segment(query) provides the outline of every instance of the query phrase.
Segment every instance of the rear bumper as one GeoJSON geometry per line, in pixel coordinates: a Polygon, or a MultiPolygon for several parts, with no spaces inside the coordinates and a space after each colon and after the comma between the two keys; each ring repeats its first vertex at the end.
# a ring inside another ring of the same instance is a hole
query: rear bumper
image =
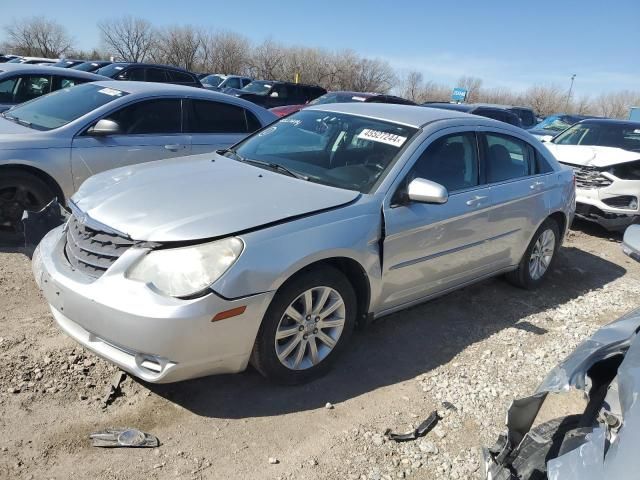
{"type": "Polygon", "coordinates": [[[260,323],[273,295],[269,292],[234,300],[227,300],[213,293],[197,299],[183,300],[164,296],[154,291],[145,284],[127,279],[124,274],[129,265],[145,252],[131,247],[100,279],[94,280],[72,269],[63,253],[64,241],[61,226],[44,237],[33,258],[34,274],[58,325],[70,336],[90,350],[128,372],[148,382],[163,383],[178,381],[205,375],[238,372],[246,368],[260,323]],[[243,314],[212,323],[215,314],[242,306],[246,307],[243,314]]]}

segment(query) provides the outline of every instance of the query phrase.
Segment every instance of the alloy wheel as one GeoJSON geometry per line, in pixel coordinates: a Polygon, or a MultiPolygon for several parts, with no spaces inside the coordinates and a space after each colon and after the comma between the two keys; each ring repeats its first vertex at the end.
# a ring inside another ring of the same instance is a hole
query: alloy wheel
{"type": "Polygon", "coordinates": [[[325,286],[319,286],[308,289],[300,295],[288,306],[278,324],[275,336],[275,348],[278,359],[286,367],[292,370],[304,370],[312,367],[323,361],[337,345],[345,325],[346,309],[342,296],[335,289],[325,286]]]}
{"type": "Polygon", "coordinates": [[[537,280],[541,278],[546,272],[550,264],[554,254],[556,240],[554,232],[550,229],[545,229],[540,235],[536,241],[532,250],[529,262],[529,272],[532,279],[537,280]]]}

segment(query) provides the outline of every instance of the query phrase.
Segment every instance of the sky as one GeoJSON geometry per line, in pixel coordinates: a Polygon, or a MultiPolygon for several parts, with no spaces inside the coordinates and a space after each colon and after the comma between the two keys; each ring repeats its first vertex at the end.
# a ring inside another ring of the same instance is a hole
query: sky
{"type": "Polygon", "coordinates": [[[640,90],[640,0],[578,0],[550,1],[460,0],[453,2],[418,0],[340,0],[270,0],[242,0],[230,1],[198,0],[166,1],[140,0],[76,1],[2,0],[2,26],[24,16],[41,15],[67,26],[78,48],[89,49],[100,44],[97,21],[127,14],[145,18],[157,26],[188,24],[241,33],[256,43],[271,38],[284,44],[326,48],[330,50],[350,48],[362,55],[387,60],[401,75],[413,69],[422,72],[426,80],[453,85],[461,75],[481,77],[486,87],[506,87],[521,91],[534,84],[554,84],[568,89],[572,73],[576,75],[574,90],[576,96],[591,95],[620,90],[640,90]]]}

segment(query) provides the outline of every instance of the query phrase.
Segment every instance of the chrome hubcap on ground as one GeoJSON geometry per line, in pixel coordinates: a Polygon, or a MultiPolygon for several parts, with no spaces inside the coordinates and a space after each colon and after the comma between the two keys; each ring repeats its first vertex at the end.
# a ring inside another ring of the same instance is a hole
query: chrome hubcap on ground
{"type": "Polygon", "coordinates": [[[343,331],[346,315],[344,300],[338,292],[330,287],[321,286],[312,288],[304,292],[289,305],[281,319],[276,330],[275,341],[275,349],[280,362],[286,367],[293,370],[302,370],[310,368],[316,365],[329,355],[336,345],[343,331]]]}
{"type": "Polygon", "coordinates": [[[547,229],[539,236],[533,248],[529,262],[529,271],[532,279],[537,280],[543,276],[547,270],[550,264],[554,254],[556,238],[554,233],[551,229],[547,229]]]}

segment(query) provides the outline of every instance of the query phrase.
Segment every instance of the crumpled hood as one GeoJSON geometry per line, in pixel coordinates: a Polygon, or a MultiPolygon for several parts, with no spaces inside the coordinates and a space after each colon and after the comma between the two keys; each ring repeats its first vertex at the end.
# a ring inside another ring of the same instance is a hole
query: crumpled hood
{"type": "Polygon", "coordinates": [[[570,145],[561,145],[550,143],[543,143],[549,149],[559,162],[584,166],[605,167],[640,160],[640,153],[613,147],[570,145]]]}
{"type": "Polygon", "coordinates": [[[344,205],[358,198],[361,193],[317,184],[246,164],[215,154],[210,153],[114,169],[89,178],[72,198],[75,205],[92,219],[137,240],[162,242],[194,240],[224,236],[317,211],[344,205]]]}

